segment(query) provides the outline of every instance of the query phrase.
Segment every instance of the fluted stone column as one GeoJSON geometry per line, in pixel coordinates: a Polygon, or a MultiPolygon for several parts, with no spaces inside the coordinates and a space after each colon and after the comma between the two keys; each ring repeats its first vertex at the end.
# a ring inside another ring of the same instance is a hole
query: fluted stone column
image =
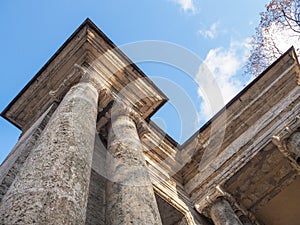
{"type": "Polygon", "coordinates": [[[216,199],[212,204],[210,210],[210,215],[215,225],[243,225],[237,216],[234,212],[229,203],[226,199],[222,198],[218,198],[220,199],[216,199]]]}
{"type": "Polygon", "coordinates": [[[98,99],[99,94],[96,86],[100,86],[96,78],[86,75],[82,81],[71,88],[65,96],[47,125],[35,147],[27,159],[22,170],[15,180],[6,194],[0,207],[0,224],[74,224],[79,225],[85,223],[85,219],[87,199],[94,143],[96,128],[96,122],[98,99]]]}
{"type": "Polygon", "coordinates": [[[112,108],[111,121],[111,125],[108,136],[108,152],[107,161],[108,179],[106,191],[106,199],[107,203],[106,214],[106,225],[121,225],[126,224],[139,225],[143,224],[162,225],[152,185],[143,155],[143,148],[140,141],[137,129],[140,125],[138,116],[132,110],[121,103],[117,103],[112,108]]]}

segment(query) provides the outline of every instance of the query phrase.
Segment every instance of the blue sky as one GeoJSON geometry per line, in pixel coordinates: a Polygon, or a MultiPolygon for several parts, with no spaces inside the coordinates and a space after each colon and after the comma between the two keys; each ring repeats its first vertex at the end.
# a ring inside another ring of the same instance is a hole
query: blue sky
{"type": "MultiPolygon", "coordinates": [[[[80,24],[88,17],[118,46],[134,42],[148,40],[157,40],[175,44],[199,56],[209,68],[217,80],[225,101],[230,99],[247,84],[252,77],[242,74],[242,68],[249,50],[248,40],[254,33],[259,21],[259,12],[263,11],[267,1],[257,0],[245,0],[241,1],[233,0],[215,0],[209,1],[197,0],[120,0],[102,1],[98,0],[76,1],[67,0],[37,1],[30,0],[20,1],[0,1],[0,18],[2,22],[0,31],[1,39],[0,45],[1,49],[0,59],[1,65],[0,100],[0,112],[4,109],[9,103],[39,70],[80,24]]],[[[196,74],[192,77],[169,65],[148,62],[137,64],[143,71],[157,83],[170,98],[170,102],[152,118],[178,142],[182,143],[206,121],[210,118],[212,113],[203,100],[204,95],[199,88],[196,74]],[[176,102],[176,98],[181,99],[168,85],[164,85],[163,78],[170,83],[174,82],[188,97],[197,114],[185,115],[177,108],[185,107],[184,102],[176,102]]],[[[1,163],[17,141],[20,131],[4,119],[0,117],[0,161],[1,163]]]]}

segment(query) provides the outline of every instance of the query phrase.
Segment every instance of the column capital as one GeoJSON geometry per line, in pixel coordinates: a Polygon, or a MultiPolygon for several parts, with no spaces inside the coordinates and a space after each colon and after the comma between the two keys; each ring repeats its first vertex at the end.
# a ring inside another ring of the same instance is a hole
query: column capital
{"type": "Polygon", "coordinates": [[[212,205],[218,198],[223,198],[228,196],[228,193],[224,191],[223,190],[220,186],[221,185],[217,185],[214,189],[209,192],[208,194],[198,201],[197,202],[195,205],[196,210],[200,213],[206,215],[204,216],[210,217],[209,212],[212,205]]]}
{"type": "Polygon", "coordinates": [[[84,71],[84,72],[80,80],[81,83],[88,83],[92,85],[98,92],[99,94],[104,88],[104,86],[102,82],[100,77],[95,73],[88,71],[84,71]]]}
{"type": "Polygon", "coordinates": [[[50,90],[49,94],[54,102],[59,102],[61,101],[63,97],[71,87],[79,83],[88,83],[92,85],[98,92],[99,94],[104,91],[106,90],[100,77],[95,73],[89,70],[88,70],[84,67],[77,64],[75,64],[72,70],[69,75],[65,78],[55,90],[50,90]]]}
{"type": "Polygon", "coordinates": [[[141,139],[145,137],[150,131],[149,125],[146,122],[138,112],[128,103],[124,102],[121,98],[111,91],[107,89],[100,93],[100,97],[101,101],[99,105],[99,112],[97,124],[97,129],[103,137],[107,138],[108,132],[110,125],[110,121],[116,119],[120,116],[126,116],[130,119],[134,121],[138,134],[141,139]],[[102,104],[104,101],[104,105],[102,104]]]}
{"type": "Polygon", "coordinates": [[[288,158],[291,163],[291,164],[300,174],[300,152],[296,145],[297,145],[296,141],[299,141],[299,137],[300,133],[300,115],[299,115],[294,118],[294,119],[290,121],[286,127],[273,136],[272,140],[274,144],[278,147],[278,149],[284,156],[288,158]]]}
{"type": "Polygon", "coordinates": [[[248,218],[251,222],[251,223],[255,225],[259,225],[259,224],[254,215],[245,208],[240,204],[238,202],[231,194],[227,192],[219,185],[217,185],[217,186],[195,204],[195,207],[198,212],[208,217],[211,217],[210,212],[211,208],[215,202],[216,202],[221,199],[225,199],[230,205],[235,213],[236,213],[238,217],[244,216],[248,218]]]}
{"type": "Polygon", "coordinates": [[[79,66],[75,65],[72,71],[60,84],[55,90],[51,90],[49,93],[53,102],[60,102],[65,94],[66,94],[66,88],[68,91],[72,85],[72,78],[76,76],[76,74],[79,74],[80,78],[82,75],[82,70],[79,69],[79,66]]]}

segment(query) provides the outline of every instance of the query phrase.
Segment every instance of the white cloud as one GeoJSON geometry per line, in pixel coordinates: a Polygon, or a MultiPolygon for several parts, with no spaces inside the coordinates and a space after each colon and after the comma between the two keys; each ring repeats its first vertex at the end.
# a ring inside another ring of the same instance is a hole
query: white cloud
{"type": "Polygon", "coordinates": [[[237,94],[243,87],[245,85],[241,78],[242,75],[238,75],[237,73],[242,67],[246,61],[250,48],[249,44],[249,39],[239,42],[231,41],[229,48],[219,47],[220,48],[211,49],[208,53],[203,63],[199,68],[196,80],[199,85],[198,94],[203,100],[200,106],[199,121],[206,121],[219,110],[237,94]]]}
{"type": "Polygon", "coordinates": [[[194,12],[196,11],[195,4],[194,0],[170,0],[180,5],[181,9],[185,11],[185,12],[189,11],[194,12]]]}
{"type": "Polygon", "coordinates": [[[209,29],[207,29],[199,30],[198,33],[202,36],[206,38],[212,39],[216,38],[217,35],[217,31],[219,24],[220,23],[216,22],[212,24],[209,29]]]}

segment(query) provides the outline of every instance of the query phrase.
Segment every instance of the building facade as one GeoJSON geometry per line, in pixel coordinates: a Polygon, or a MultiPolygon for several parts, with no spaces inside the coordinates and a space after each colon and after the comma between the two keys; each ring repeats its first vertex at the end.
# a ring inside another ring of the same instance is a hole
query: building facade
{"type": "Polygon", "coordinates": [[[4,110],[1,115],[22,131],[19,140],[0,168],[0,224],[100,224],[117,225],[121,224],[192,225],[288,224],[295,225],[300,221],[299,209],[300,199],[300,69],[297,57],[292,47],[260,75],[182,145],[177,143],[149,119],[168,99],[138,67],[105,36],[88,18],[73,34],[4,110]]]}

